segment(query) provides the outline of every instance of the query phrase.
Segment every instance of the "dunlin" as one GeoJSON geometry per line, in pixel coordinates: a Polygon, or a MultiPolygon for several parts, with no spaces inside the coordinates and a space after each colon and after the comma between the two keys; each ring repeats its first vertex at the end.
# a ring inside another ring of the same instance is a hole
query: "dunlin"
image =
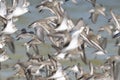
{"type": "Polygon", "coordinates": [[[12,36],[10,35],[5,34],[7,35],[2,35],[2,39],[5,43],[5,45],[9,48],[12,53],[15,53],[15,49],[14,40],[12,36]]]}
{"type": "Polygon", "coordinates": [[[1,63],[9,59],[9,57],[6,52],[7,51],[5,51],[1,53],[0,56],[0,70],[1,68],[1,63]]]}
{"type": "Polygon", "coordinates": [[[100,13],[101,14],[104,16],[106,16],[105,12],[105,8],[100,4],[95,4],[94,9],[92,9],[89,11],[91,14],[90,18],[93,23],[96,23],[97,19],[100,13]]]}
{"type": "Polygon", "coordinates": [[[17,40],[24,39],[26,39],[34,37],[35,35],[33,31],[27,32],[25,28],[24,27],[21,31],[21,33],[16,36],[17,40]]]}
{"type": "Polygon", "coordinates": [[[17,28],[13,22],[13,20],[11,19],[6,21],[8,22],[7,23],[3,30],[2,29],[1,34],[11,34],[15,33],[18,29],[17,28]]]}
{"type": "Polygon", "coordinates": [[[14,17],[18,17],[28,12],[29,12],[28,6],[31,4],[26,0],[17,0],[19,1],[14,0],[13,3],[13,5],[11,9],[11,13],[7,16],[7,19],[10,19],[14,17]]]}

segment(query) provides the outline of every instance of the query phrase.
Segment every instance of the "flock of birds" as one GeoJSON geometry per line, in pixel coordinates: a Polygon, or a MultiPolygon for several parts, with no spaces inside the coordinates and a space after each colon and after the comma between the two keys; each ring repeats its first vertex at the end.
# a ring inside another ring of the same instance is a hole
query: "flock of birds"
{"type": "MultiPolygon", "coordinates": [[[[30,6],[30,2],[26,0],[12,0],[12,6],[7,6],[7,2],[4,0],[0,0],[0,21],[1,25],[0,30],[0,63],[4,63],[6,60],[10,60],[11,59],[8,55],[8,48],[12,53],[16,53],[15,49],[14,40],[19,41],[24,39],[24,40],[28,39],[30,40],[22,44],[26,49],[25,53],[28,58],[28,60],[23,62],[19,60],[13,67],[15,69],[16,73],[15,75],[20,77],[18,78],[24,77],[28,80],[119,80],[117,75],[118,73],[119,67],[117,70],[117,65],[120,66],[116,63],[120,60],[120,46],[119,42],[120,30],[120,16],[114,13],[112,9],[110,9],[110,13],[111,17],[112,18],[108,19],[108,24],[99,28],[99,34],[96,34],[95,34],[93,29],[88,26],[82,18],[79,19],[75,25],[72,20],[67,14],[67,13],[62,6],[63,4],[70,0],[42,0],[36,7],[39,11],[40,12],[47,10],[52,14],[50,17],[42,18],[44,19],[37,20],[29,24],[28,28],[31,28],[35,31],[28,31],[24,28],[20,30],[16,27],[15,23],[19,21],[19,16],[21,16],[27,13],[31,13],[28,7],[30,6]],[[108,53],[106,49],[107,43],[107,37],[104,37],[100,35],[102,31],[107,31],[110,35],[112,38],[116,40],[116,46],[118,46],[118,55],[113,56],[109,56],[107,55],[108,53]],[[96,56],[103,55],[107,56],[106,61],[102,64],[98,66],[94,65],[92,61],[88,59],[86,55],[86,51],[88,48],[93,49],[96,56]],[[51,54],[50,55],[49,53],[47,57],[41,55],[39,51],[39,45],[41,45],[41,43],[42,43],[50,44],[51,46],[55,51],[55,53],[51,54]],[[80,58],[81,60],[80,62],[73,65],[73,66],[64,65],[59,61],[62,60],[68,60],[72,61],[73,56],[76,55],[78,56],[75,58],[80,58]],[[84,63],[87,67],[85,68],[80,63],[84,63]],[[46,39],[49,40],[49,43],[47,43],[46,39]],[[31,50],[35,51],[33,52],[35,53],[31,53],[31,50]],[[16,34],[16,37],[12,36],[16,34]]],[[[90,10],[90,20],[94,25],[97,21],[99,15],[103,15],[107,20],[107,16],[105,12],[106,10],[104,6],[96,2],[96,0],[84,0],[92,5],[93,9],[90,10]]],[[[76,0],[72,0],[73,4],[78,4],[79,5],[76,0]]],[[[10,78],[9,78],[8,80],[15,80],[10,78]]]]}

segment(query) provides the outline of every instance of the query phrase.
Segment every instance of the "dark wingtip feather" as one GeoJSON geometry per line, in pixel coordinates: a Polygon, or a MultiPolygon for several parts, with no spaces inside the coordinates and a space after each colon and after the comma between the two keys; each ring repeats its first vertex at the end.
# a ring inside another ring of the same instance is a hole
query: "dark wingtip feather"
{"type": "Polygon", "coordinates": [[[117,38],[120,37],[120,32],[117,34],[113,35],[112,39],[113,38],[117,38]]]}
{"type": "Polygon", "coordinates": [[[7,42],[7,45],[9,49],[12,53],[15,53],[15,47],[14,42],[7,42]]]}

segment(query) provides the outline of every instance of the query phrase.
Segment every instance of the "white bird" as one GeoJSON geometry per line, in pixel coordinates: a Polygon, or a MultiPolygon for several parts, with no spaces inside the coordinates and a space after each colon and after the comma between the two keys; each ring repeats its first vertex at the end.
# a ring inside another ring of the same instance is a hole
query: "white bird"
{"type": "MultiPolygon", "coordinates": [[[[116,16],[112,10],[111,8],[110,12],[112,17],[113,18],[115,27],[119,30],[120,30],[120,25],[116,17],[116,16]]],[[[116,34],[117,34],[117,33],[116,32],[116,34]]]]}
{"type": "Polygon", "coordinates": [[[96,22],[100,13],[101,14],[104,16],[106,16],[105,11],[106,9],[100,4],[95,4],[94,9],[92,9],[89,11],[91,14],[90,18],[93,23],[97,23],[96,22]]]}
{"type": "Polygon", "coordinates": [[[6,1],[5,0],[1,0],[0,3],[0,16],[4,17],[4,19],[7,14],[6,1]]]}
{"type": "Polygon", "coordinates": [[[69,59],[71,55],[72,54],[66,53],[60,53],[56,52],[55,55],[57,60],[69,60],[69,59]]]}
{"type": "Polygon", "coordinates": [[[0,55],[0,70],[1,68],[1,62],[3,62],[9,59],[9,57],[6,53],[6,51],[5,51],[1,54],[0,55]]]}
{"type": "Polygon", "coordinates": [[[11,8],[11,12],[7,17],[7,19],[11,19],[13,17],[18,17],[28,12],[29,12],[28,6],[31,4],[26,0],[14,0],[13,3],[13,7],[11,8]]]}
{"type": "Polygon", "coordinates": [[[72,39],[67,47],[66,47],[61,51],[63,52],[77,48],[79,45],[79,36],[81,32],[82,32],[85,27],[82,27],[78,30],[77,30],[74,32],[73,33],[71,37],[72,37],[72,39]]]}
{"type": "Polygon", "coordinates": [[[9,20],[8,20],[6,25],[2,31],[1,30],[1,34],[12,34],[16,32],[18,30],[16,26],[15,27],[15,23],[14,25],[12,19],[11,19],[9,20]]]}
{"type": "Polygon", "coordinates": [[[60,26],[59,26],[54,30],[57,31],[63,31],[68,30],[66,31],[71,31],[74,26],[73,22],[71,21],[73,20],[71,20],[66,17],[64,17],[62,22],[61,22],[60,26]]]}
{"type": "Polygon", "coordinates": [[[43,65],[37,66],[29,65],[27,69],[30,69],[32,75],[35,76],[33,75],[38,76],[42,75],[40,71],[41,68],[42,70],[45,65],[44,63],[43,65]]]}
{"type": "Polygon", "coordinates": [[[0,49],[2,49],[5,45],[5,41],[1,40],[3,41],[0,41],[0,49]]]}
{"type": "Polygon", "coordinates": [[[0,55],[0,62],[3,62],[9,59],[9,57],[6,53],[6,51],[5,51],[1,54],[0,55]]]}
{"type": "Polygon", "coordinates": [[[66,80],[65,76],[66,76],[65,72],[63,72],[62,67],[58,67],[57,71],[55,72],[56,73],[51,76],[52,77],[47,78],[49,79],[62,80],[66,80]]]}

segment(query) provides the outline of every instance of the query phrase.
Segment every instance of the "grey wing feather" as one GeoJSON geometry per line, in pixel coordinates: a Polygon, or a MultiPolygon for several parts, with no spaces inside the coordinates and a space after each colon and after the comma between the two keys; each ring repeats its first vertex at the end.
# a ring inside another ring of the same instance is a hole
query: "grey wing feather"
{"type": "Polygon", "coordinates": [[[44,42],[44,31],[42,27],[36,27],[35,30],[37,36],[40,41],[44,42]]]}
{"type": "Polygon", "coordinates": [[[18,0],[17,6],[22,7],[24,3],[24,0],[18,0]]]}
{"type": "Polygon", "coordinates": [[[107,38],[104,38],[102,41],[100,46],[104,49],[106,48],[107,44],[107,38]]]}
{"type": "Polygon", "coordinates": [[[5,13],[2,15],[5,15],[7,14],[6,2],[4,1],[6,0],[0,2],[0,10],[5,13]]]}
{"type": "Polygon", "coordinates": [[[76,26],[73,28],[77,29],[81,29],[79,28],[85,26],[85,24],[83,20],[83,18],[80,18],[77,22],[76,26]]]}
{"type": "Polygon", "coordinates": [[[93,13],[92,12],[90,17],[92,22],[95,23],[96,23],[97,19],[99,14],[93,13]]]}
{"type": "Polygon", "coordinates": [[[12,53],[15,53],[15,47],[14,42],[10,41],[12,42],[7,42],[7,45],[12,53]]]}
{"type": "Polygon", "coordinates": [[[16,8],[17,4],[17,0],[12,0],[12,7],[13,9],[16,8]]]}
{"type": "Polygon", "coordinates": [[[39,50],[37,45],[32,45],[32,47],[36,54],[39,54],[39,50]]]}
{"type": "Polygon", "coordinates": [[[120,46],[118,46],[118,54],[120,57],[120,46]]]}

